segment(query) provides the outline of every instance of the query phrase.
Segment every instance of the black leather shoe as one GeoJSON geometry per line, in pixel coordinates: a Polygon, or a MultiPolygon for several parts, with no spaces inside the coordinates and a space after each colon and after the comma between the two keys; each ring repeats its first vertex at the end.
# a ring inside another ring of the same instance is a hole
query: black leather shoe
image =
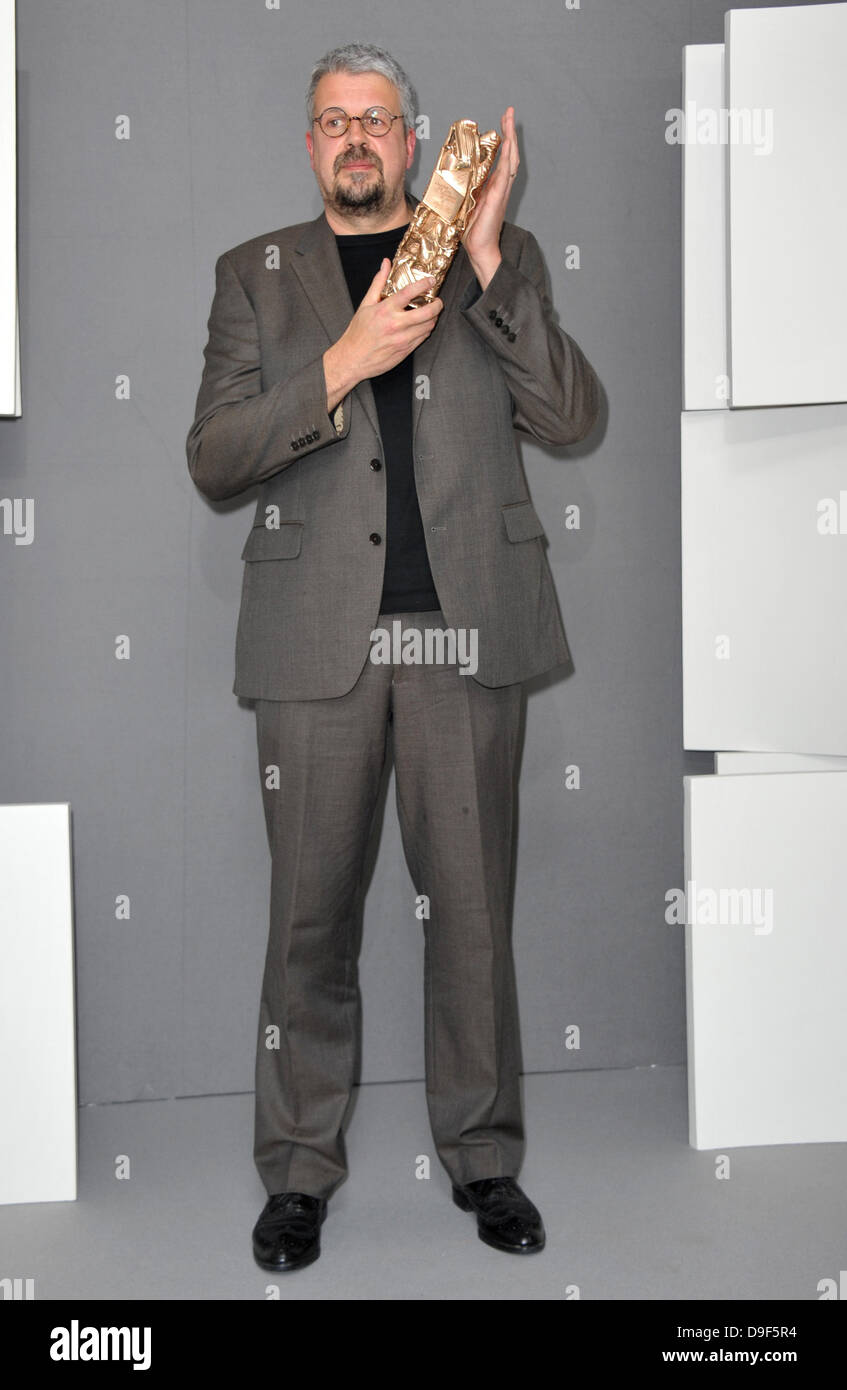
{"type": "Polygon", "coordinates": [[[453,1201],[463,1210],[476,1212],[479,1238],[494,1248],[512,1253],[523,1254],[535,1253],[544,1249],[546,1237],[540,1213],[522,1190],[514,1178],[502,1176],[474,1181],[461,1187],[452,1186],[453,1201]]]}
{"type": "Polygon", "coordinates": [[[253,1250],[256,1261],[262,1268],[280,1272],[302,1268],[318,1259],[320,1252],[320,1227],[327,1214],[327,1200],[298,1192],[282,1192],[269,1197],[252,1233],[253,1250]]]}

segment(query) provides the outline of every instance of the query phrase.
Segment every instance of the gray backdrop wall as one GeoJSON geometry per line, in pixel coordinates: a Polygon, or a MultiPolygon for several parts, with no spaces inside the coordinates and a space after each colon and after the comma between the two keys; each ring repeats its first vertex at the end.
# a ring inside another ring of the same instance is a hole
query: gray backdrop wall
{"type": "MultiPolygon", "coordinates": [[[[711,768],[711,757],[681,751],[679,468],[681,150],[664,142],[665,111],[680,104],[681,46],[722,40],[724,5],[714,0],[585,0],[573,11],[561,0],[513,4],[269,5],[260,0],[30,0],[18,10],[19,208],[23,419],[0,422],[0,497],[34,499],[33,544],[0,534],[4,802],[69,801],[73,810],[80,1103],[251,1090],[270,875],[251,706],[231,695],[243,541],[253,519],[254,493],[213,506],[191,484],[183,450],[200,378],[216,256],[244,239],[323,210],[305,148],[303,101],[310,65],[329,47],[355,39],[387,46],[409,72],[432,131],[418,146],[408,185],[420,196],[450,121],[464,115],[497,129],[505,105],[515,105],[522,161],[506,216],[534,232],[547,259],[558,316],[595,364],[608,397],[603,425],[581,446],[549,452],[520,437],[528,482],[544,521],[575,672],[535,681],[529,690],[521,783],[514,930],[526,1071],[681,1063],[685,1060],[683,930],[664,923],[664,893],[682,883],[682,774],[711,768]],[[120,635],[130,637],[130,660],[115,659],[120,635]],[[568,1026],[579,1025],[581,1048],[566,1047],[568,1026]],[[130,118],[130,139],[115,138],[119,117],[130,118]],[[571,506],[582,513],[578,531],[564,525],[571,506]],[[579,247],[580,268],[566,266],[567,247],[579,247]],[[580,789],[565,785],[571,766],[579,767],[580,789]]],[[[397,827],[391,777],[365,910],[361,959],[364,1082],[423,1077],[422,935],[397,827]]]]}

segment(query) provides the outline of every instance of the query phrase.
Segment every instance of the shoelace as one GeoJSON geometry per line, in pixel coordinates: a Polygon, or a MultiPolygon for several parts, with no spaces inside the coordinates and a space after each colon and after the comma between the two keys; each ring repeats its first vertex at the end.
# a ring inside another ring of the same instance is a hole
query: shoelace
{"type": "Polygon", "coordinates": [[[472,1193],[483,1207],[486,1220],[507,1221],[513,1219],[536,1219],[535,1209],[529,1199],[514,1190],[513,1179],[506,1177],[496,1177],[488,1180],[488,1187],[482,1192],[472,1193]]]}
{"type": "Polygon", "coordinates": [[[276,1222],[284,1220],[294,1228],[303,1229],[310,1227],[315,1220],[320,1218],[320,1208],[303,1201],[303,1194],[293,1193],[274,1194],[270,1201],[266,1219],[275,1218],[276,1222]]]}

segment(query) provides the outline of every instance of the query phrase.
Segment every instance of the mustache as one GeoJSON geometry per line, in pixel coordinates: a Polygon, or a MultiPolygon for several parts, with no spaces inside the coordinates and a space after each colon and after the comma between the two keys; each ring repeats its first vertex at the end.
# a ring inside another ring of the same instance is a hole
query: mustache
{"type": "Polygon", "coordinates": [[[366,162],[370,163],[378,169],[380,166],[378,160],[369,152],[364,152],[360,154],[354,153],[342,159],[339,163],[338,167],[345,167],[346,165],[366,162]]]}

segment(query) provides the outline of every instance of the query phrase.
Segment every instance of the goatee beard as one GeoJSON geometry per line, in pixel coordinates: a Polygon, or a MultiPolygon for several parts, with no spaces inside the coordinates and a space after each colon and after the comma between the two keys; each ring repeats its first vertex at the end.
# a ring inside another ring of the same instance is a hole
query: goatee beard
{"type": "Polygon", "coordinates": [[[360,150],[351,149],[347,152],[343,163],[339,168],[331,193],[330,201],[333,209],[342,215],[365,217],[386,212],[388,207],[388,199],[383,172],[372,154],[364,149],[360,150]],[[371,167],[367,172],[363,171],[349,175],[343,173],[346,166],[357,163],[370,163],[371,167]]]}
{"type": "Polygon", "coordinates": [[[343,182],[337,182],[332,192],[331,202],[334,209],[340,213],[368,215],[385,211],[387,203],[385,183],[379,171],[375,169],[364,179],[357,181],[345,178],[343,182]]]}
{"type": "Polygon", "coordinates": [[[332,200],[332,204],[336,211],[364,215],[383,211],[385,207],[385,191],[383,185],[374,186],[361,196],[356,196],[356,192],[345,188],[336,190],[332,200]]]}

